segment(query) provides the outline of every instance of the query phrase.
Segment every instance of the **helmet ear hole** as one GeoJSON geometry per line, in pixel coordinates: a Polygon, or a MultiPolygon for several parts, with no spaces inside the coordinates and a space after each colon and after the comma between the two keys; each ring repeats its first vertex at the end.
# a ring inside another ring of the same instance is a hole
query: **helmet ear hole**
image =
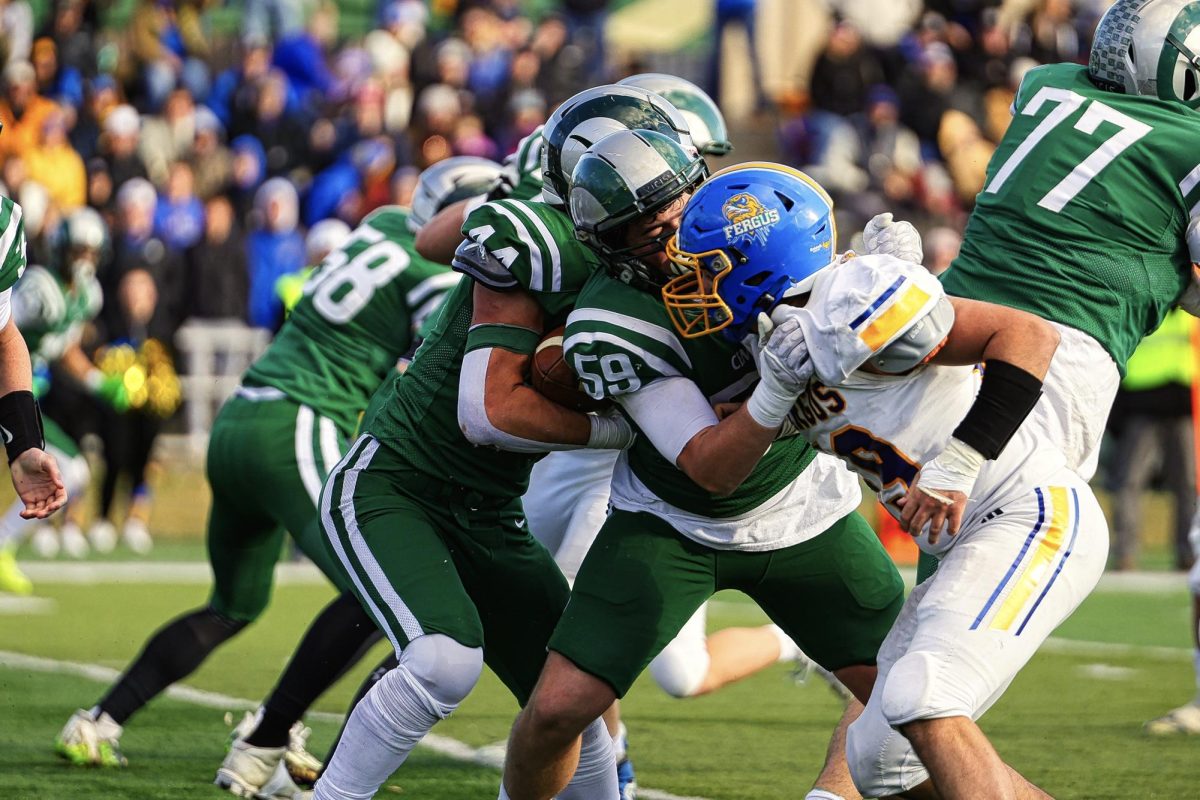
{"type": "Polygon", "coordinates": [[[750,277],[743,281],[743,284],[747,286],[757,287],[766,281],[771,277],[771,271],[762,271],[750,277]]]}
{"type": "Polygon", "coordinates": [[[1200,88],[1200,83],[1197,78],[1197,72],[1195,68],[1189,68],[1185,71],[1184,78],[1184,85],[1181,99],[1185,102],[1190,102],[1195,99],[1200,88]]]}
{"type": "Polygon", "coordinates": [[[794,201],[792,198],[781,192],[776,191],[775,194],[786,210],[790,211],[794,205],[794,201]]]}
{"type": "Polygon", "coordinates": [[[1131,67],[1136,68],[1137,61],[1134,42],[1131,40],[1128,49],[1128,61],[1131,67]]]}

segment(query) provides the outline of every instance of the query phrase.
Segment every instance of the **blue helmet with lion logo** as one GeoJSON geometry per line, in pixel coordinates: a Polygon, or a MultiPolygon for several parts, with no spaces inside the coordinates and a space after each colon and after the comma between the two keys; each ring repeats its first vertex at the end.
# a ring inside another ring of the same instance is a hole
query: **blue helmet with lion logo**
{"type": "Polygon", "coordinates": [[[789,288],[806,283],[835,259],[837,242],[832,202],[826,192],[804,173],[783,165],[752,161],[717,172],[695,192],[685,208],[676,236],[668,243],[667,254],[682,272],[662,289],[663,298],[675,326],[684,338],[694,338],[722,330],[728,338],[738,341],[751,330],[759,312],[770,312],[789,288]]]}

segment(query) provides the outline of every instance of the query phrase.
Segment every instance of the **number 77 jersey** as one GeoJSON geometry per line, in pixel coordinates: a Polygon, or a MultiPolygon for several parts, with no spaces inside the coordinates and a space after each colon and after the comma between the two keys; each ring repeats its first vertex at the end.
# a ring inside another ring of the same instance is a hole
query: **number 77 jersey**
{"type": "Polygon", "coordinates": [[[967,227],[961,253],[942,278],[948,293],[1022,309],[1088,333],[1107,350],[1121,371],[1137,343],[1159,325],[1187,285],[1191,263],[1184,237],[1189,218],[1200,213],[1200,113],[1180,104],[1101,90],[1091,81],[1084,66],[1061,64],[1035,68],[1026,75],[1015,99],[1013,121],[988,166],[985,184],[967,227]]]}
{"type": "Polygon", "coordinates": [[[444,266],[423,259],[416,251],[407,223],[407,212],[399,207],[383,207],[367,217],[341,247],[331,253],[304,286],[303,296],[266,352],[252,365],[243,378],[244,385],[277,388],[293,400],[334,421],[344,436],[351,436],[373,393],[395,366],[398,359],[411,349],[420,325],[461,277],[444,266]]]}

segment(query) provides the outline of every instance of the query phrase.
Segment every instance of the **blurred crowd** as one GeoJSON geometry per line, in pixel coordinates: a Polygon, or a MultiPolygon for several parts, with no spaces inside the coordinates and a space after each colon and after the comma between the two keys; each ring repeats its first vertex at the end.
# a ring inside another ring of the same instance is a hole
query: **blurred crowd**
{"type": "Polygon", "coordinates": [[[1093,29],[1109,3],[1097,0],[939,0],[923,3],[901,0],[832,0],[833,18],[829,36],[812,69],[809,86],[781,100],[780,143],[787,159],[812,173],[831,191],[847,219],[845,229],[852,230],[875,214],[886,210],[918,223],[925,233],[929,265],[936,271],[946,268],[957,252],[960,232],[983,182],[987,162],[1007,128],[1015,92],[1026,72],[1041,63],[1086,62],[1093,29]],[[899,14],[908,24],[888,25],[899,14]]]}

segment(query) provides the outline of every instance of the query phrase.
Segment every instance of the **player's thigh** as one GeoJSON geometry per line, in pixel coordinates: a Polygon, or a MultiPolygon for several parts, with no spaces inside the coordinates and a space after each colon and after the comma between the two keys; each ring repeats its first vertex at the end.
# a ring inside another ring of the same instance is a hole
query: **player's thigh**
{"type": "Polygon", "coordinates": [[[572,590],[571,599],[551,639],[550,649],[559,652],[587,672],[607,682],[622,697],[645,667],[675,636],[700,605],[713,594],[716,584],[716,552],[683,537],[664,521],[649,513],[616,510],[609,516],[583,562],[572,590]]]}
{"type": "Polygon", "coordinates": [[[961,540],[946,554],[936,574],[928,582],[916,608],[914,629],[903,654],[891,665],[883,687],[882,712],[894,726],[918,719],[960,715],[978,718],[994,702],[1052,631],[1076,609],[1098,583],[1107,557],[1108,529],[1103,513],[1087,485],[1065,470],[1060,484],[1041,487],[1002,507],[1004,513],[964,528],[961,540]]]}
{"type": "Polygon", "coordinates": [[[459,524],[450,542],[452,553],[467,591],[478,612],[484,634],[486,662],[523,706],[528,699],[545,662],[548,642],[571,592],[565,579],[548,550],[519,525],[520,507],[514,503],[510,508],[497,512],[457,511],[459,524]]]}
{"type": "Polygon", "coordinates": [[[206,531],[206,544],[214,580],[209,604],[218,612],[230,618],[248,622],[258,618],[269,602],[273,586],[274,571],[285,536],[283,528],[271,518],[253,509],[245,509],[237,498],[230,498],[226,492],[214,490],[206,531]]]}
{"type": "Polygon", "coordinates": [[[321,524],[331,552],[349,579],[350,588],[399,652],[409,641],[428,633],[443,633],[466,647],[483,647],[484,637],[478,614],[459,576],[452,552],[445,542],[446,530],[437,510],[404,493],[397,484],[393,453],[371,437],[360,437],[330,475],[321,497],[321,524]]]}
{"type": "Polygon", "coordinates": [[[739,587],[759,603],[760,607],[814,660],[830,671],[857,665],[874,665],[880,647],[903,603],[903,581],[874,532],[860,515],[853,512],[813,539],[765,555],[770,561],[760,580],[739,587]]]}

